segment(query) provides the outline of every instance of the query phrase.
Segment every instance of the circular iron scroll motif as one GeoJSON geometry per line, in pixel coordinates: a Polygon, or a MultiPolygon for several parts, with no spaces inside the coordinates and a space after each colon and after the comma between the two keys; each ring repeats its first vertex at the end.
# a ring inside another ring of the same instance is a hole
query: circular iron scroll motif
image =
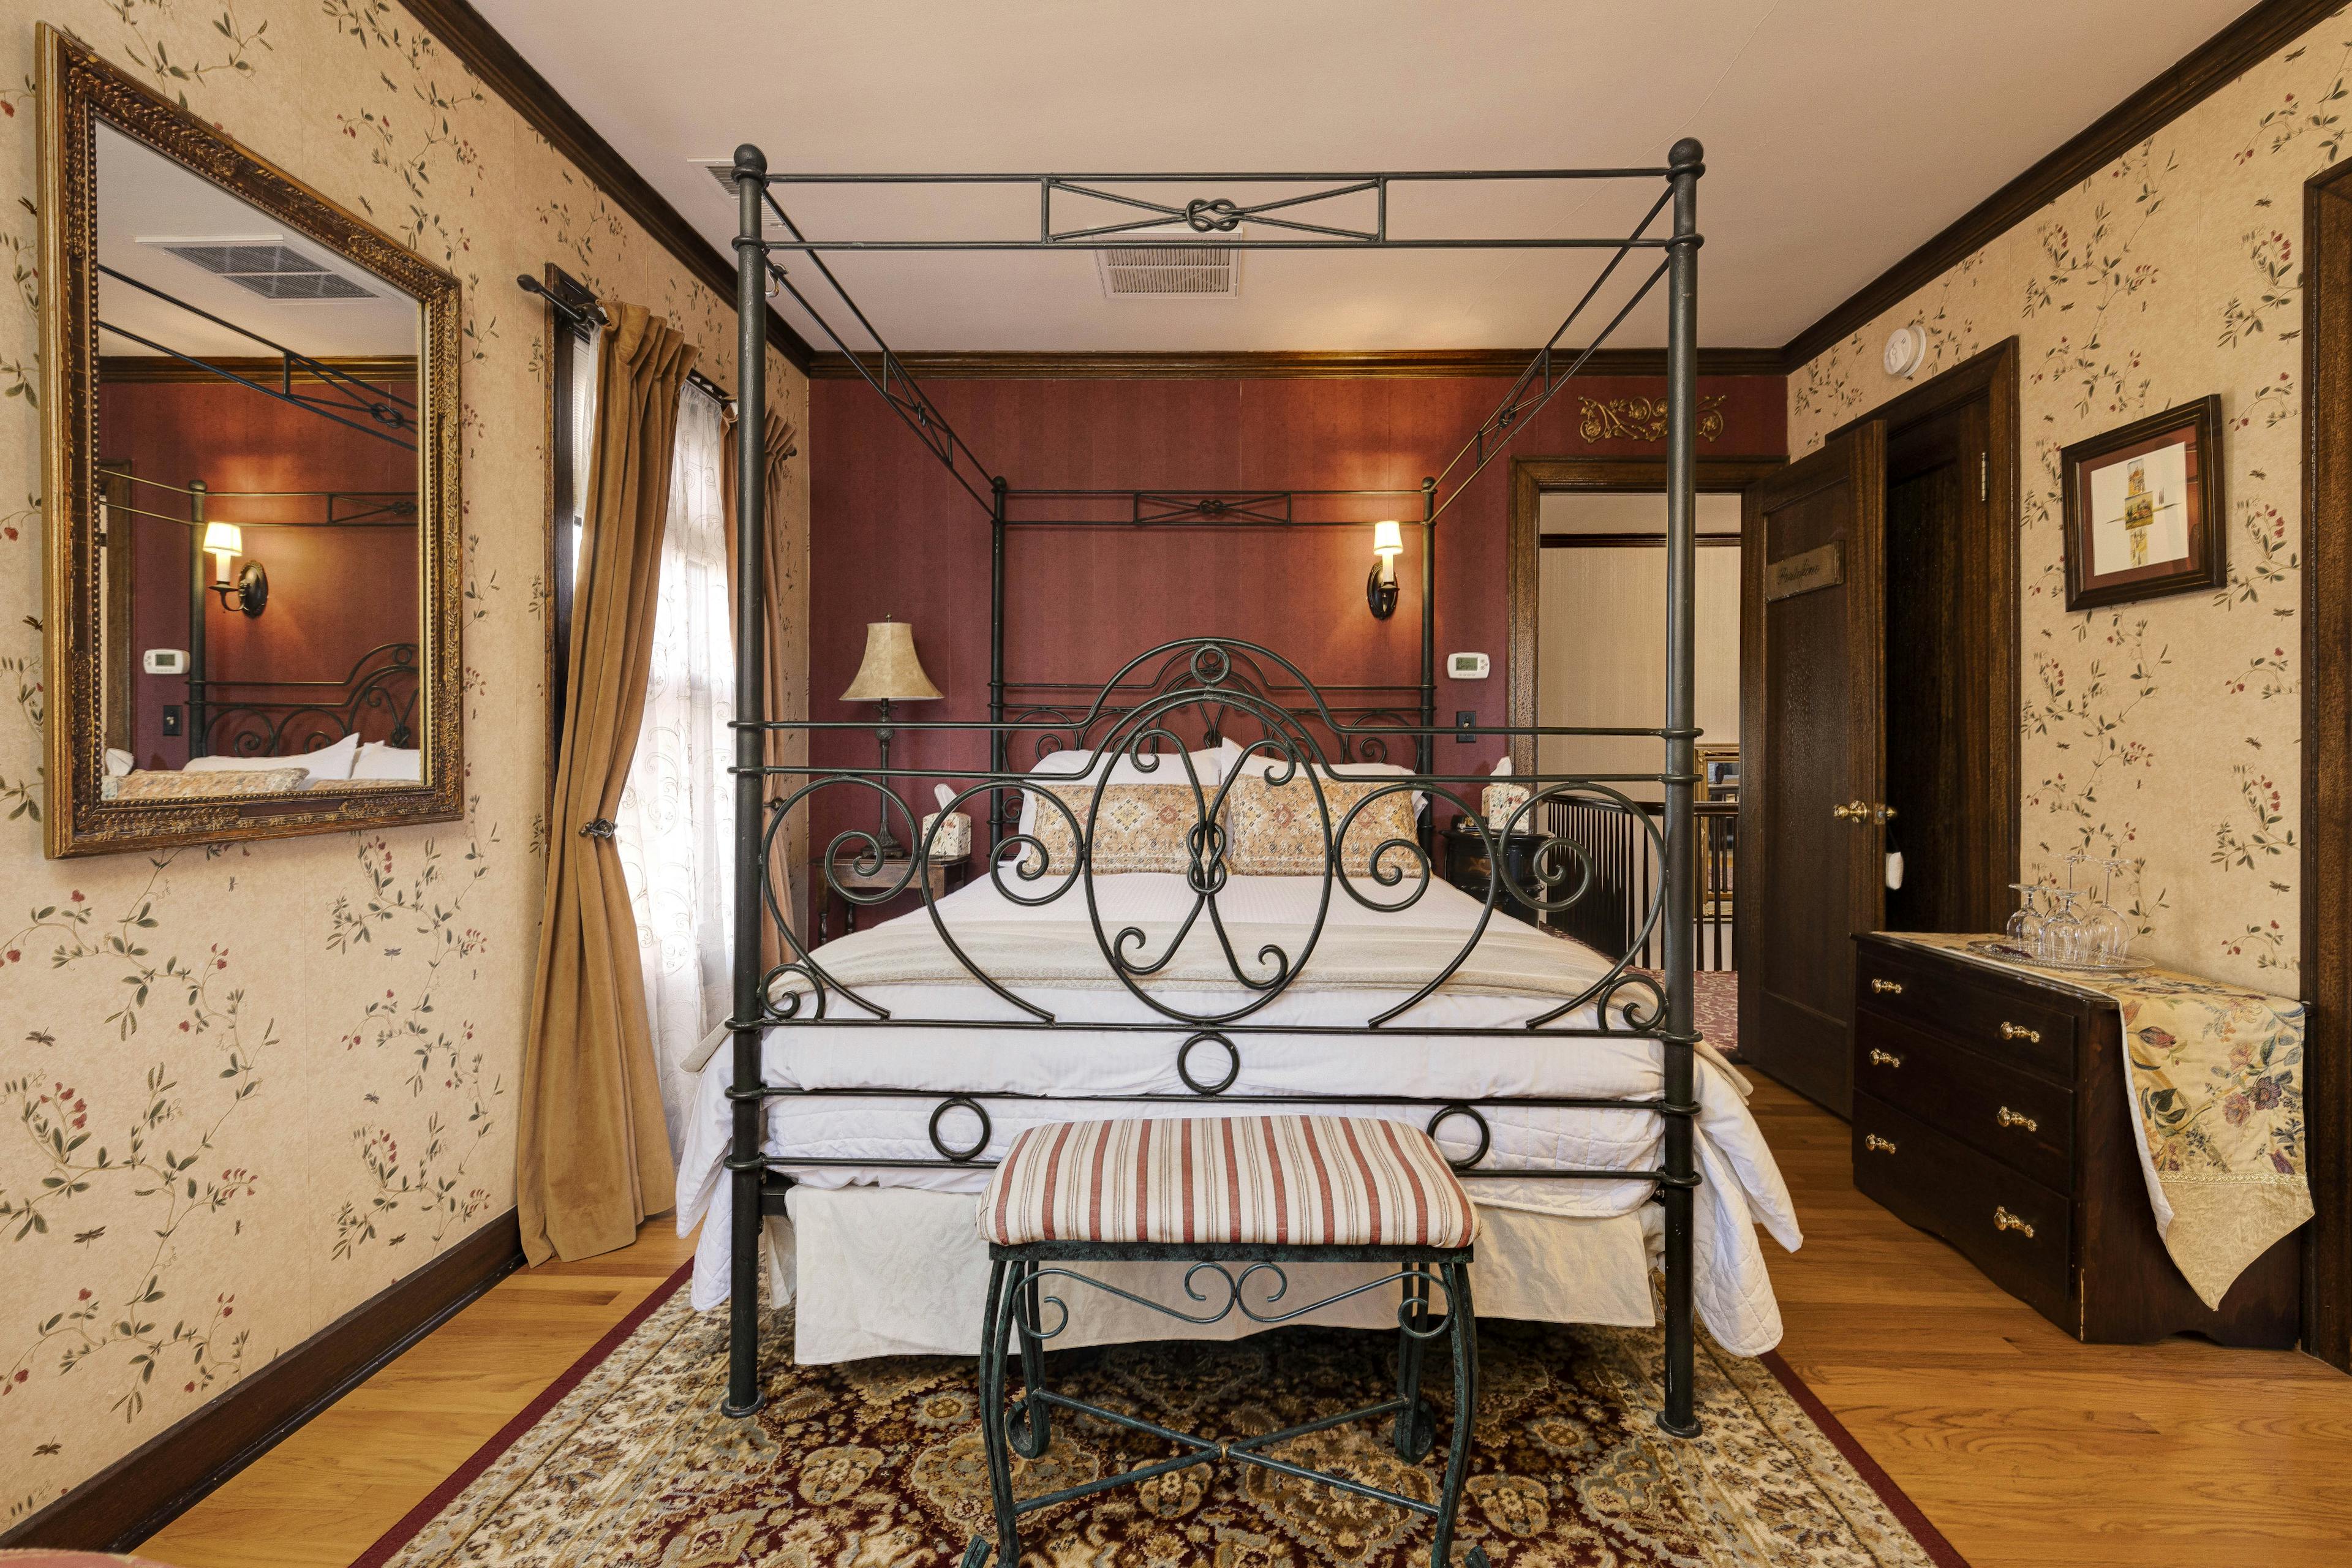
{"type": "Polygon", "coordinates": [[[1237,1047],[1228,1037],[1213,1031],[1202,1031],[1189,1037],[1180,1047],[1177,1059],[1177,1071],[1185,1087],[1196,1094],[1205,1097],[1213,1097],[1231,1088],[1237,1080],[1241,1063],[1237,1047]],[[1223,1078],[1213,1084],[1204,1084],[1193,1078],[1189,1069],[1189,1052],[1203,1041],[1212,1042],[1225,1048],[1229,1058],[1228,1068],[1223,1078]]]}
{"type": "Polygon", "coordinates": [[[1439,1108],[1427,1124],[1426,1132],[1434,1141],[1439,1127],[1449,1119],[1457,1116],[1467,1116],[1478,1129],[1478,1142],[1475,1149],[1466,1160],[1455,1160],[1446,1155],[1448,1165],[1455,1171],[1469,1170],[1478,1165],[1491,1148],[1491,1131],[1485,1117],[1475,1107],[1463,1102],[1453,1102],[1439,1108]]]}
{"type": "Polygon", "coordinates": [[[985,1152],[992,1139],[992,1126],[985,1109],[974,1100],[964,1096],[955,1096],[942,1100],[935,1109],[929,1121],[928,1136],[934,1148],[943,1158],[959,1163],[971,1162],[985,1152]],[[941,1120],[950,1110],[959,1106],[969,1109],[980,1121],[981,1130],[978,1141],[970,1147],[961,1151],[950,1149],[940,1137],[940,1127],[941,1120]]]}

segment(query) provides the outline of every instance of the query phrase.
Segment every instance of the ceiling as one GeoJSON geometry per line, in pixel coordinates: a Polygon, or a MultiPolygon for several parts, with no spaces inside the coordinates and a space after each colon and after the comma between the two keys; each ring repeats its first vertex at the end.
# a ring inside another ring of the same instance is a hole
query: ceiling
{"type": "MultiPolygon", "coordinates": [[[[1213,0],[1151,7],[1059,0],[945,6],[933,0],[719,0],[663,9],[654,34],[642,0],[475,0],[479,12],[679,211],[721,247],[733,237],[732,202],[692,160],[723,159],[743,141],[762,146],[773,169],[803,172],[1376,171],[1656,164],[1679,136],[1703,139],[1701,340],[1711,347],[1778,346],[2229,23],[2247,0],[1955,0],[1935,6],[1868,0],[1501,0],[1472,6],[1405,0],[1213,0]]],[[[826,258],[894,347],[905,351],[1322,351],[1511,347],[1546,339],[1599,265],[1591,252],[1486,251],[1245,255],[1239,299],[1107,300],[1090,253],[836,255],[826,258]]],[[[810,237],[1035,234],[1034,186],[781,191],[810,237]]],[[[1391,233],[1622,233],[1658,188],[1486,184],[1392,197],[1391,233]]],[[[1664,323],[1654,297],[1611,341],[1655,347],[1664,323]]],[[[783,312],[820,351],[835,345],[788,301],[783,312]]],[[[1247,188],[1203,186],[1180,195],[1248,199],[1247,188]]],[[[822,290],[804,260],[785,257],[797,283],[822,290]]]]}
{"type": "MultiPolygon", "coordinates": [[[[421,313],[411,297],[183,166],[102,123],[97,134],[98,254],[100,263],[224,321],[312,357],[415,355],[417,352],[421,313]],[[370,291],[362,299],[281,300],[267,300],[151,242],[160,239],[255,241],[279,238],[300,255],[370,291]]],[[[267,356],[274,351],[236,331],[112,278],[100,278],[99,313],[102,322],[150,340],[142,344],[112,331],[100,331],[100,353],[151,357],[163,348],[207,358],[267,356]]]]}

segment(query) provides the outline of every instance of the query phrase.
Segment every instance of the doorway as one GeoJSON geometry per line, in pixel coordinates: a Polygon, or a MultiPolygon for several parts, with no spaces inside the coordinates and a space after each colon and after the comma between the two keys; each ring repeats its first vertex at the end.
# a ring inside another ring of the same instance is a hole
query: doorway
{"type": "Polygon", "coordinates": [[[2010,339],[1831,434],[1822,448],[1749,492],[1743,525],[1743,742],[1750,784],[1742,805],[1741,1040],[1744,1058],[1842,1116],[1851,1110],[1853,935],[1871,930],[1987,931],[2004,921],[2018,863],[2017,347],[2010,339]]]}

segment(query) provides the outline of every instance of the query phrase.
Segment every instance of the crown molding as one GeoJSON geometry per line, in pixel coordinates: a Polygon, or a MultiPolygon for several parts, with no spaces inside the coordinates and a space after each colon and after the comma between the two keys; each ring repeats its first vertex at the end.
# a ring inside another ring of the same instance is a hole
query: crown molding
{"type": "MultiPolygon", "coordinates": [[[[981,352],[905,353],[896,356],[900,366],[914,376],[938,379],[1249,378],[1515,377],[1527,368],[1538,351],[1528,348],[1502,350],[1410,350],[1359,352],[1203,352],[1181,353],[1076,352],[1059,353],[981,352]]],[[[1780,374],[1780,351],[1767,349],[1700,349],[1698,372],[1705,376],[1780,374]]],[[[1584,367],[1586,374],[1664,375],[1665,362],[1664,350],[1602,350],[1594,353],[1584,367]]],[[[813,379],[844,379],[858,374],[846,355],[829,353],[816,354],[807,372],[813,379]]],[[[868,371],[878,369],[878,357],[859,355],[868,371]]]]}
{"type": "MultiPolygon", "coordinates": [[[[695,276],[731,303],[737,293],[737,271],[732,258],[714,247],[590,125],[515,48],[466,0],[401,0],[418,21],[486,85],[499,95],[561,153],[582,170],[626,215],[639,224],[695,276]]],[[[809,371],[814,352],[797,331],[771,308],[766,321],[768,343],[804,373],[809,371]]]]}
{"type": "Polygon", "coordinates": [[[1800,332],[1780,352],[1780,368],[1790,374],[1847,335],[1854,332],[2236,79],[2345,7],[2347,0],[2261,0],[2189,54],[1800,332]]]}

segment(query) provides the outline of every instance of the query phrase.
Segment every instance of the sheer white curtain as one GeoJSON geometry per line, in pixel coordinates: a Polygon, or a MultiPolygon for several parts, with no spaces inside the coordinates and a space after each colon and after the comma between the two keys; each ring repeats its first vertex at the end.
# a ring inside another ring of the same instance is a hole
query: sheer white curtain
{"type": "Polygon", "coordinates": [[[677,1148],[693,1082],[680,1061],[728,1014],[731,996],[732,782],[730,776],[734,688],[723,511],[721,502],[722,409],[717,401],[690,384],[683,395],[659,579],[654,646],[642,731],[616,819],[616,842],[633,898],[646,992],[673,1152],[677,1148]]]}

